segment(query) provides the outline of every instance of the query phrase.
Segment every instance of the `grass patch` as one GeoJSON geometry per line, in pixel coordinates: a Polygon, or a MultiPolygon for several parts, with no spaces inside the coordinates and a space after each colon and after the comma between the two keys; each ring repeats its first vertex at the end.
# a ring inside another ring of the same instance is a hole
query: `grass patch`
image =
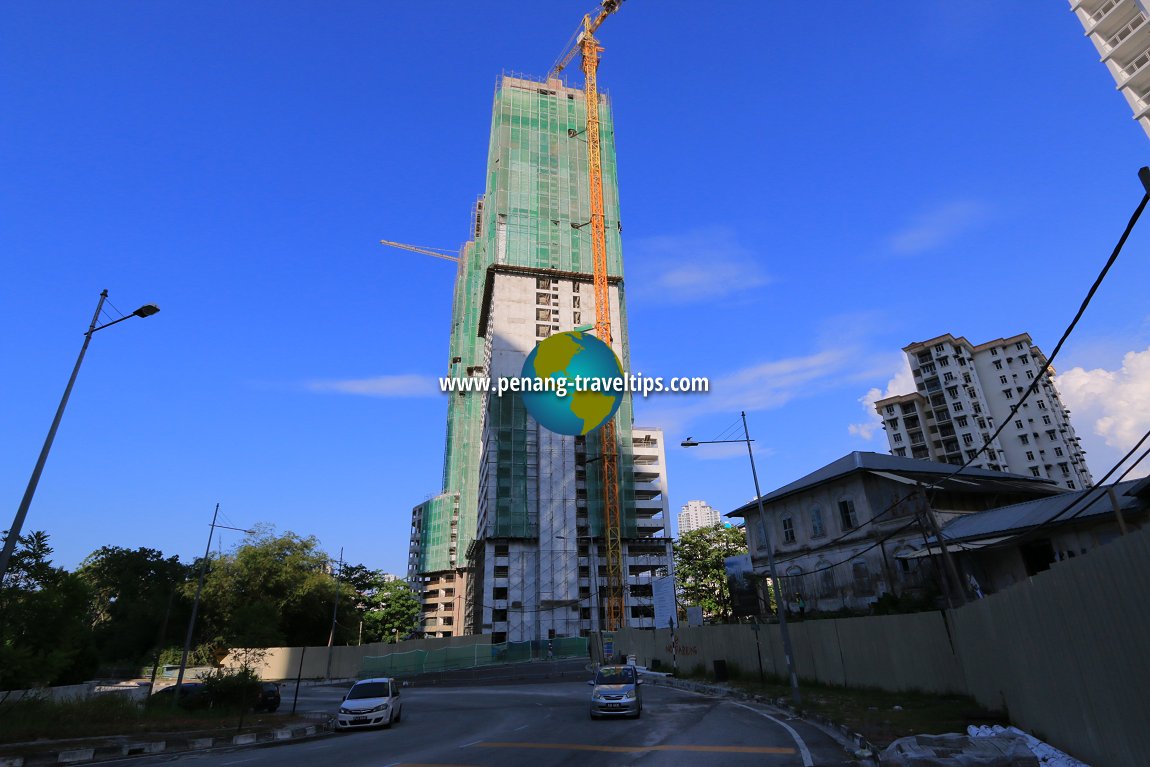
{"type": "MultiPolygon", "coordinates": [[[[918,734],[964,733],[969,724],[1010,724],[1003,714],[985,710],[972,698],[966,696],[934,694],[919,692],[893,692],[877,689],[839,687],[800,681],[801,709],[804,713],[821,715],[838,724],[845,725],[862,734],[876,746],[883,747],[901,737],[918,734]]],[[[775,699],[791,700],[790,684],[767,675],[765,684],[760,684],[757,673],[752,674],[744,670],[736,677],[732,675],[729,685],[733,688],[775,699]]],[[[694,678],[702,680],[710,676],[691,674],[694,678]]]]}
{"type": "Polygon", "coordinates": [[[147,707],[121,694],[99,694],[84,699],[60,701],[34,697],[0,704],[0,745],[35,741],[41,739],[61,740],[113,736],[136,736],[160,733],[192,733],[217,734],[274,725],[285,726],[297,720],[282,715],[242,713],[237,711],[209,709],[191,711],[156,705],[147,707]]]}

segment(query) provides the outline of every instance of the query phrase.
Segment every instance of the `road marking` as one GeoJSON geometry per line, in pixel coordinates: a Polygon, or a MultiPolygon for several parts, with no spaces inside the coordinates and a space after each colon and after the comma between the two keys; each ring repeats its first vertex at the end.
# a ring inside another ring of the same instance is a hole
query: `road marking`
{"type": "MultiPolygon", "coordinates": [[[[784,747],[752,746],[712,746],[690,745],[616,746],[585,744],[507,742],[490,742],[478,741],[475,745],[486,748],[544,749],[622,753],[638,753],[655,751],[666,752],[678,751],[695,752],[720,753],[789,754],[797,753],[794,748],[784,747]]],[[[808,763],[805,767],[813,767],[808,763]]]]}
{"type": "Polygon", "coordinates": [[[246,762],[254,761],[259,757],[252,757],[252,758],[237,760],[223,763],[225,766],[229,765],[240,764],[246,762]]]}
{"type": "Polygon", "coordinates": [[[469,747],[481,742],[482,742],[482,739],[479,739],[462,745],[457,748],[461,748],[460,749],[469,747]]]}
{"type": "Polygon", "coordinates": [[[527,728],[531,725],[529,724],[525,724],[521,726],[514,729],[513,731],[519,731],[527,728]]]}
{"type": "Polygon", "coordinates": [[[804,767],[813,767],[813,760],[807,746],[799,734],[790,726],[784,722],[760,710],[751,707],[742,703],[734,702],[734,704],[766,718],[774,722],[787,731],[795,742],[802,756],[804,767]]]}

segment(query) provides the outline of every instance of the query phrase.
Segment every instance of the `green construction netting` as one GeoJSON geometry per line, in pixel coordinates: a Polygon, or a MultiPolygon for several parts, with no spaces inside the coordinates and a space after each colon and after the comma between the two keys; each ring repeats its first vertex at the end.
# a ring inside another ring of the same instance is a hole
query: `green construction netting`
{"type": "Polygon", "coordinates": [[[492,644],[478,643],[472,645],[448,647],[431,650],[416,650],[392,653],[387,655],[364,657],[360,678],[380,676],[410,676],[424,673],[468,669],[491,665],[588,657],[588,639],[584,637],[562,637],[549,640],[541,640],[492,644]]]}

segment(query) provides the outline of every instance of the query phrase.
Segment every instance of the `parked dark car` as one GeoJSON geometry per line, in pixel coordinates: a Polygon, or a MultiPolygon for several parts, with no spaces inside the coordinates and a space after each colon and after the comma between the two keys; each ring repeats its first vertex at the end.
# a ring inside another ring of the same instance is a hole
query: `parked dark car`
{"type": "Polygon", "coordinates": [[[254,709],[256,711],[265,711],[272,713],[276,711],[280,705],[281,701],[281,697],[279,685],[273,682],[259,682],[260,689],[254,709]]]}
{"type": "MultiPolygon", "coordinates": [[[[209,707],[210,702],[203,684],[198,682],[185,682],[180,686],[179,703],[180,707],[188,709],[209,707]]],[[[159,690],[152,695],[150,702],[151,706],[170,705],[176,694],[176,685],[172,685],[159,690]]]]}

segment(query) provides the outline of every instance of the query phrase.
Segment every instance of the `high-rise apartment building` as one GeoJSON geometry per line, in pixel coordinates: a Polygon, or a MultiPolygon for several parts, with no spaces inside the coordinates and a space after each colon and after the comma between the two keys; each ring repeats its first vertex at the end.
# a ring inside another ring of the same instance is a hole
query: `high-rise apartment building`
{"type": "Polygon", "coordinates": [[[714,526],[721,523],[720,513],[704,501],[698,500],[691,500],[682,506],[678,518],[678,530],[680,535],[702,528],[714,526]]]}
{"type": "Polygon", "coordinates": [[[1046,358],[1027,333],[974,346],[967,339],[948,334],[904,347],[916,385],[916,392],[889,397],[875,402],[892,454],[960,465],[971,459],[975,467],[1047,478],[1073,490],[1092,486],[1092,479],[1069,416],[1051,380],[1052,371],[1042,375],[1039,385],[1012,417],[1011,412],[1046,363],[1046,358]],[[1006,427],[991,441],[995,430],[1006,421],[1006,427]],[[989,447],[976,457],[978,449],[989,440],[989,447]]]}
{"type": "Polygon", "coordinates": [[[1134,117],[1150,137],[1150,22],[1144,0],[1070,0],[1070,6],[1117,84],[1117,88],[1131,107],[1134,117]]]}
{"type": "MultiPolygon", "coordinates": [[[[585,634],[602,627],[606,566],[603,556],[600,430],[581,438],[555,434],[533,421],[518,393],[490,391],[450,393],[442,493],[414,508],[408,576],[425,590],[425,627],[429,634],[486,633],[496,642],[585,634]],[[451,632],[441,622],[429,623],[429,617],[450,618],[451,632]],[[441,594],[450,588],[454,602],[449,610],[441,594]]],[[[542,82],[504,75],[495,93],[485,192],[473,210],[471,240],[462,251],[454,293],[449,376],[495,378],[520,376],[524,360],[541,338],[595,321],[587,150],[584,93],[555,79],[542,82]]],[[[661,431],[634,429],[629,396],[616,412],[619,496],[622,528],[625,618],[630,626],[652,626],[651,580],[657,570],[670,567],[670,544],[661,431]]],[[[609,287],[615,352],[629,370],[626,305],[623,281],[613,123],[607,98],[600,97],[601,153],[609,287]]]]}

